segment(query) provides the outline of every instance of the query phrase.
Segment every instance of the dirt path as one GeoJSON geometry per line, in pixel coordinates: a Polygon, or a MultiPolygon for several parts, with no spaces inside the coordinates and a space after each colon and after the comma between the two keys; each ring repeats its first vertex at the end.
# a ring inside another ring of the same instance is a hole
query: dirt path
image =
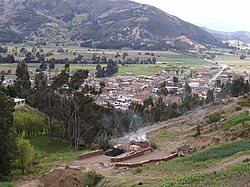
{"type": "Polygon", "coordinates": [[[18,184],[19,187],[44,187],[44,186],[41,182],[41,181],[37,179],[37,180],[28,181],[24,181],[18,184]]]}
{"type": "Polygon", "coordinates": [[[241,156],[237,158],[233,159],[231,158],[227,158],[223,160],[214,166],[204,170],[203,172],[206,173],[208,172],[222,170],[228,168],[228,167],[242,163],[243,163],[244,160],[249,159],[250,159],[250,155],[244,155],[242,156],[241,156]]]}

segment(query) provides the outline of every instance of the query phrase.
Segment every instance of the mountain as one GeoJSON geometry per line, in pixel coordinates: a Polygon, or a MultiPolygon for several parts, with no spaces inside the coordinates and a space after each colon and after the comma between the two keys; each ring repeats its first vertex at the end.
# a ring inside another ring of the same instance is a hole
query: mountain
{"type": "Polygon", "coordinates": [[[250,32],[244,31],[229,32],[217,31],[209,29],[205,27],[202,27],[202,29],[203,29],[212,34],[212,35],[220,40],[225,41],[232,40],[236,40],[246,43],[250,43],[250,32]]]}
{"type": "Polygon", "coordinates": [[[165,49],[173,47],[182,49],[193,48],[199,48],[207,46],[222,46],[222,43],[209,33],[198,27],[182,20],[172,15],[166,13],[152,6],[141,4],[126,0],[0,0],[0,42],[21,42],[25,40],[37,40],[42,38],[47,41],[57,42],[78,41],[84,46],[88,47],[111,48],[119,49],[125,47],[136,49],[165,49]]]}

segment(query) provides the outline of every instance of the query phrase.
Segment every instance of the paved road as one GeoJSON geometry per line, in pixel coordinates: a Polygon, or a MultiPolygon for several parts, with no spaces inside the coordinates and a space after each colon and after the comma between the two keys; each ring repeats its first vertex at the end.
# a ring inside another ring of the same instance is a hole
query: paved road
{"type": "Polygon", "coordinates": [[[221,67],[221,70],[212,77],[207,83],[208,85],[213,81],[217,79],[228,67],[229,66],[225,64],[221,64],[215,61],[207,59],[204,59],[207,61],[215,64],[216,65],[221,67]]]}

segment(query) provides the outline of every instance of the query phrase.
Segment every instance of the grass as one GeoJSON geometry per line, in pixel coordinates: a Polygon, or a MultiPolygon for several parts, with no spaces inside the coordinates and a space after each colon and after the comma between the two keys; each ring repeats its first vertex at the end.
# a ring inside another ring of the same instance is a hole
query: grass
{"type": "MultiPolygon", "coordinates": [[[[153,75],[158,72],[162,70],[172,70],[175,68],[169,68],[169,66],[165,64],[130,64],[123,67],[120,64],[118,74],[121,75],[126,75],[127,73],[131,73],[134,75],[149,75],[147,76],[153,75]]],[[[96,64],[70,64],[70,70],[73,71],[77,70],[78,69],[82,69],[95,70],[96,68],[96,64]]],[[[7,72],[10,69],[13,76],[15,73],[17,64],[15,63],[13,64],[0,64],[0,70],[3,71],[7,72]]],[[[30,70],[34,71],[38,68],[40,64],[36,63],[31,63],[33,64],[28,64],[29,71],[30,70]]],[[[64,67],[64,64],[56,64],[56,68],[59,73],[64,67]]],[[[104,67],[107,65],[102,65],[100,66],[104,67]]]]}
{"type": "MultiPolygon", "coordinates": [[[[70,163],[76,159],[77,154],[88,151],[90,150],[85,150],[80,152],[76,152],[71,149],[70,146],[58,138],[49,137],[45,135],[41,136],[30,138],[30,142],[34,149],[35,155],[33,162],[34,163],[30,169],[29,174],[36,175],[44,174],[45,173],[58,166],[59,166],[70,163]]],[[[21,171],[17,170],[13,172],[14,177],[15,176],[21,176],[21,171]]]]}
{"type": "Polygon", "coordinates": [[[176,132],[164,130],[165,131],[159,131],[161,132],[157,133],[156,137],[157,141],[159,139],[173,139],[178,138],[178,133],[176,132]]]}
{"type": "Polygon", "coordinates": [[[250,97],[248,96],[249,97],[245,96],[241,98],[240,98],[238,102],[238,104],[242,107],[250,107],[250,97]]]}
{"type": "Polygon", "coordinates": [[[16,185],[12,183],[0,182],[0,187],[18,187],[16,185]]]}
{"type": "Polygon", "coordinates": [[[249,175],[250,177],[250,163],[246,163],[248,164],[242,164],[230,167],[225,170],[219,171],[210,172],[205,174],[196,174],[181,176],[177,176],[173,178],[168,178],[162,183],[161,187],[171,187],[202,186],[230,186],[228,187],[246,186],[249,184],[250,180],[249,175]]]}
{"type": "Polygon", "coordinates": [[[138,170],[142,173],[153,175],[160,176],[163,174],[173,176],[186,174],[193,170],[199,170],[208,168],[208,167],[213,163],[209,161],[205,162],[200,162],[184,161],[180,158],[174,160],[158,164],[159,165],[150,165],[137,168],[133,169],[131,169],[131,173],[134,174],[138,173],[138,170]]]}
{"type": "Polygon", "coordinates": [[[173,63],[186,66],[191,65],[210,65],[212,64],[202,59],[197,58],[189,55],[185,55],[174,53],[176,54],[167,54],[169,55],[162,54],[159,60],[158,61],[165,63],[173,63]]]}
{"type": "Polygon", "coordinates": [[[41,136],[32,138],[29,139],[36,152],[36,153],[40,153],[40,154],[44,153],[51,154],[56,154],[60,153],[71,152],[71,150],[69,146],[60,139],[58,138],[54,138],[46,136],[41,136]]]}
{"type": "Polygon", "coordinates": [[[118,74],[121,75],[126,75],[128,73],[132,73],[132,75],[145,75],[149,76],[153,75],[162,70],[166,70],[167,68],[167,66],[165,65],[147,64],[132,64],[128,65],[123,66],[125,67],[119,66],[118,74]]]}
{"type": "MultiPolygon", "coordinates": [[[[74,71],[78,69],[83,69],[94,70],[96,69],[96,65],[94,64],[71,64],[70,67],[71,71],[74,71]]],[[[11,74],[14,75],[16,70],[17,64],[15,63],[11,64],[0,64],[0,71],[3,71],[8,72],[6,71],[11,70],[11,74]]],[[[28,69],[34,71],[41,65],[38,63],[29,63],[28,65],[28,69]]],[[[64,68],[64,64],[56,64],[56,68],[59,72],[64,68]]]]}
{"type": "MultiPolygon", "coordinates": [[[[183,158],[179,158],[171,161],[162,163],[157,165],[152,165],[140,167],[140,173],[144,173],[158,175],[162,175],[163,173],[167,175],[173,176],[184,175],[188,174],[192,171],[201,171],[204,169],[209,168],[209,167],[217,164],[220,159],[233,156],[239,156],[244,153],[244,154],[248,154],[250,150],[250,139],[246,139],[244,140],[238,141],[222,145],[211,147],[194,154],[188,157],[183,158]]],[[[131,169],[131,173],[134,174],[138,173],[137,169],[131,169]]]]}
{"type": "MultiPolygon", "coordinates": [[[[179,54],[178,53],[159,51],[135,51],[131,50],[132,51],[125,51],[130,55],[127,57],[133,59],[137,57],[143,60],[153,57],[149,55],[145,55],[146,52],[153,53],[156,58],[157,56],[157,61],[161,63],[157,64],[138,64],[126,65],[126,67],[120,66],[118,74],[125,75],[128,71],[134,75],[144,75],[149,76],[154,74],[162,70],[171,70],[174,68],[169,68],[169,66],[181,67],[184,66],[195,66],[197,67],[206,65],[210,65],[212,64],[202,59],[197,58],[192,56],[179,54]],[[138,55],[139,52],[141,52],[141,55],[138,55]]],[[[63,47],[69,49],[69,52],[60,54],[56,54],[47,58],[64,59],[66,58],[71,59],[77,57],[71,54],[75,53],[80,54],[84,56],[90,58],[95,52],[99,57],[104,55],[108,58],[114,58],[117,52],[116,50],[106,50],[92,51],[88,51],[88,49],[77,47],[63,47]]],[[[70,67],[72,71],[79,69],[84,69],[95,70],[96,66],[95,64],[71,64],[70,67]]],[[[8,72],[9,68],[14,76],[17,64],[0,64],[0,70],[8,72]]],[[[34,71],[38,68],[40,64],[36,63],[31,63],[33,64],[28,64],[29,69],[34,71]]],[[[46,47],[42,49],[47,52],[50,51],[57,51],[60,47],[46,47]]],[[[61,70],[64,65],[62,64],[56,64],[56,69],[61,70]]],[[[121,56],[124,51],[119,51],[121,56]]],[[[27,49],[31,51],[31,48],[27,49]]]]}
{"type": "Polygon", "coordinates": [[[221,129],[225,131],[226,130],[230,129],[231,128],[235,128],[238,124],[243,123],[249,122],[250,121],[250,117],[249,113],[245,112],[242,113],[227,120],[222,124],[221,129]]]}
{"type": "Polygon", "coordinates": [[[62,164],[66,164],[76,159],[76,152],[72,151],[69,146],[60,139],[58,138],[54,138],[46,136],[42,136],[38,137],[30,138],[30,142],[34,148],[36,156],[36,160],[37,160],[39,164],[35,171],[37,174],[41,174],[46,172],[57,166],[58,166],[62,164]]]}
{"type": "Polygon", "coordinates": [[[83,187],[84,186],[93,187],[97,185],[99,181],[103,179],[104,177],[100,174],[94,171],[91,171],[87,173],[84,179],[83,187]]]}
{"type": "Polygon", "coordinates": [[[209,148],[192,155],[188,157],[182,159],[182,161],[186,161],[201,162],[211,160],[219,159],[231,156],[237,153],[242,151],[246,151],[250,150],[250,139],[247,139],[243,140],[237,141],[230,143],[212,147],[209,148]]]}

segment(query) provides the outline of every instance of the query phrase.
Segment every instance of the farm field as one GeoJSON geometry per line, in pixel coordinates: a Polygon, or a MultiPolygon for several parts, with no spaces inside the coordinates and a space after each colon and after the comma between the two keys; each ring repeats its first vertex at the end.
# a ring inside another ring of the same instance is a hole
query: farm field
{"type": "MultiPolygon", "coordinates": [[[[127,58],[133,59],[138,58],[142,60],[155,57],[157,60],[157,64],[128,64],[124,66],[120,66],[118,74],[120,75],[124,75],[128,73],[135,75],[144,75],[149,76],[154,74],[162,70],[172,70],[171,68],[172,66],[180,68],[187,66],[190,67],[202,68],[205,66],[211,66],[213,63],[198,58],[187,55],[184,55],[172,52],[164,51],[150,51],[120,50],[92,50],[84,48],[76,47],[62,47],[66,51],[63,53],[56,53],[61,47],[55,47],[54,46],[41,48],[44,50],[44,53],[52,51],[53,55],[45,58],[50,59],[54,58],[57,59],[66,59],[64,58],[72,59],[76,58],[79,54],[86,58],[91,58],[95,54],[101,57],[105,55],[107,59],[122,60],[122,53],[127,52],[129,56],[127,58]],[[120,57],[116,58],[115,57],[119,52],[120,57]]],[[[84,69],[95,70],[97,64],[71,64],[70,67],[72,71],[79,69],[84,69]]],[[[16,64],[0,64],[0,71],[6,71],[10,70],[11,74],[15,74],[16,64]]],[[[31,70],[35,71],[40,65],[36,63],[31,63],[27,65],[31,70]]],[[[16,47],[18,52],[23,46],[8,46],[9,52],[16,47]]],[[[60,72],[64,65],[62,64],[56,64],[56,69],[60,72]]],[[[30,47],[25,47],[29,52],[33,49],[30,47]]],[[[20,60],[23,60],[23,57],[16,57],[20,60]]],[[[0,54],[0,55],[5,56],[7,54],[0,54]]]]}
{"type": "Polygon", "coordinates": [[[249,57],[245,58],[247,59],[241,60],[239,55],[223,55],[225,56],[220,56],[215,59],[216,62],[223,64],[225,64],[229,65],[230,70],[233,71],[238,72],[242,72],[242,73],[246,71],[248,73],[250,73],[250,59],[249,57]]]}
{"type": "MultiPolygon", "coordinates": [[[[178,65],[174,65],[172,62],[170,65],[166,64],[128,64],[124,66],[119,65],[119,68],[118,75],[125,75],[129,73],[129,74],[136,75],[144,75],[149,76],[153,75],[162,70],[166,70],[166,71],[170,70],[174,70],[176,67],[180,67],[181,68],[179,64],[178,65]]],[[[70,66],[70,70],[73,71],[74,71],[78,69],[82,69],[95,70],[96,68],[96,64],[71,64],[70,66]]],[[[9,70],[13,76],[15,73],[17,64],[15,63],[13,64],[0,64],[0,72],[3,71],[8,72],[9,70]]],[[[34,71],[38,68],[40,64],[36,63],[32,63],[34,64],[28,64],[29,71],[30,70],[34,71]]],[[[62,64],[56,64],[56,72],[60,72],[63,69],[64,65],[62,64]]],[[[105,64],[103,64],[102,67],[105,67],[105,64]]],[[[196,67],[199,68],[203,68],[201,67],[196,67]]]]}
{"type": "MultiPolygon", "coordinates": [[[[96,65],[90,64],[71,64],[70,67],[71,71],[73,71],[77,69],[83,69],[94,70],[96,69],[96,65]]],[[[15,73],[17,64],[15,63],[13,64],[0,64],[0,72],[3,71],[8,72],[6,71],[11,70],[11,74],[14,75],[15,73]]],[[[28,66],[29,70],[35,71],[39,66],[41,64],[35,63],[29,63],[28,66]]],[[[56,64],[56,70],[61,71],[62,68],[63,70],[64,65],[62,64],[56,64]]]]}

